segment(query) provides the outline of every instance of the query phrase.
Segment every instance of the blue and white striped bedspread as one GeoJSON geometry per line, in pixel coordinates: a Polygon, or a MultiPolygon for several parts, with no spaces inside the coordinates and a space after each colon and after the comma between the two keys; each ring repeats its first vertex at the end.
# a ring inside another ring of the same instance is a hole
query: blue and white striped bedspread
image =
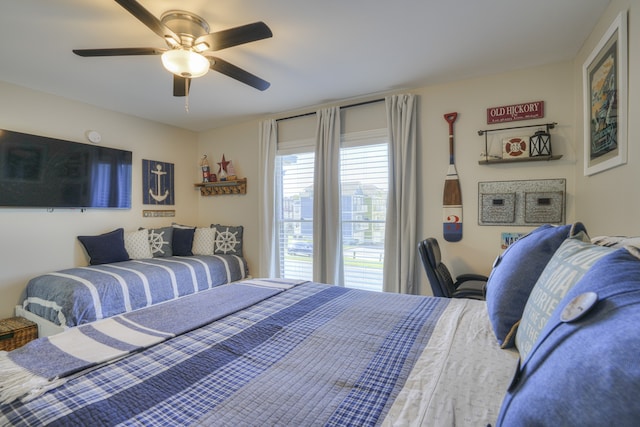
{"type": "Polygon", "coordinates": [[[449,303],[447,299],[369,292],[306,282],[212,323],[70,380],[66,384],[28,402],[18,402],[0,407],[0,422],[18,425],[83,425],[89,421],[92,425],[204,425],[237,426],[376,425],[381,422],[403,385],[412,367],[426,345],[439,318],[449,303]]]}
{"type": "Polygon", "coordinates": [[[138,309],[198,292],[223,284],[243,279],[247,277],[247,265],[245,259],[232,255],[172,257],[134,260],[116,263],[74,268],[48,273],[29,280],[26,291],[26,298],[22,304],[25,309],[58,325],[72,327],[138,309]]]}

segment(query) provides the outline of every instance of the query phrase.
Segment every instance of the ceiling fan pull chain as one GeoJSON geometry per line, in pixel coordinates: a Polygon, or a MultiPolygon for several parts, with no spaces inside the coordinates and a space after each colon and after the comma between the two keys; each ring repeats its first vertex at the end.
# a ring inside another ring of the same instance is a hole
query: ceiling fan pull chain
{"type": "Polygon", "coordinates": [[[185,109],[188,114],[189,112],[189,96],[188,83],[188,79],[184,79],[185,83],[185,109]]]}

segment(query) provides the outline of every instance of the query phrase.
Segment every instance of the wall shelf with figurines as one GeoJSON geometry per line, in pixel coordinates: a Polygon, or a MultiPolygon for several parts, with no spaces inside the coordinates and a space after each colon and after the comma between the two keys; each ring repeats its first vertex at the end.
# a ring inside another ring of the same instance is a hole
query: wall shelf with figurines
{"type": "Polygon", "coordinates": [[[200,189],[201,196],[225,195],[234,194],[246,194],[247,178],[237,178],[232,162],[226,160],[223,153],[221,162],[218,162],[218,173],[211,173],[207,155],[204,155],[200,162],[202,174],[202,182],[194,184],[195,187],[200,189]]]}
{"type": "Polygon", "coordinates": [[[195,187],[199,188],[202,196],[224,195],[233,194],[246,194],[247,178],[241,178],[231,181],[206,182],[194,184],[195,187]]]}
{"type": "Polygon", "coordinates": [[[549,131],[555,127],[558,123],[553,122],[549,123],[483,130],[479,130],[477,135],[485,135],[484,150],[478,163],[482,165],[487,164],[507,163],[516,162],[554,160],[560,159],[563,155],[553,155],[551,148],[551,139],[549,131]],[[489,154],[488,134],[494,132],[499,132],[516,129],[527,128],[533,128],[531,127],[546,128],[546,130],[540,130],[536,132],[531,136],[505,138],[502,142],[500,155],[493,154],[489,154]]]}

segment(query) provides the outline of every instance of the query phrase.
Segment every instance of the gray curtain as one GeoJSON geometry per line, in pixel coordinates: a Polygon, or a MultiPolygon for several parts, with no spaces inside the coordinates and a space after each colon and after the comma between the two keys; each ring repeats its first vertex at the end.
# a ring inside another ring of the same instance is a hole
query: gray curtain
{"type": "Polygon", "coordinates": [[[277,222],[277,200],[281,200],[277,195],[278,189],[275,174],[275,160],[277,148],[277,123],[274,119],[260,122],[259,135],[259,174],[260,178],[259,203],[259,275],[263,277],[269,277],[276,278],[280,276],[280,253],[277,222]]]}
{"type": "Polygon", "coordinates": [[[389,187],[385,233],[385,247],[383,281],[383,290],[389,292],[417,294],[419,289],[415,274],[416,253],[417,249],[416,224],[417,206],[416,208],[417,188],[416,175],[417,171],[416,96],[411,94],[404,94],[385,97],[389,135],[389,187]]]}
{"type": "Polygon", "coordinates": [[[344,278],[342,256],[342,237],[340,211],[341,194],[340,189],[340,110],[338,106],[317,111],[317,116],[314,189],[313,224],[313,280],[319,282],[344,286],[344,278]]]}

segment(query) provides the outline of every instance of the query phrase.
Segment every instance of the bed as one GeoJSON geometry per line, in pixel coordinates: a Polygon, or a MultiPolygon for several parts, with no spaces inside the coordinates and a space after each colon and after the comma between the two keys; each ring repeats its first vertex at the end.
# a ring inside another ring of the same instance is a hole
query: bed
{"type": "Polygon", "coordinates": [[[58,335],[33,341],[5,358],[2,371],[11,371],[7,364],[30,366],[44,382],[22,378],[22,382],[32,384],[9,397],[10,391],[0,386],[0,395],[5,402],[0,411],[0,424],[21,425],[119,425],[407,425],[424,423],[428,425],[485,425],[495,421],[508,383],[517,363],[517,352],[501,350],[494,337],[483,302],[370,292],[311,282],[254,279],[234,283],[75,328],[58,335]],[[149,334],[134,346],[132,335],[149,334]],[[84,339],[81,354],[76,354],[80,334],[84,339]],[[42,360],[43,353],[57,362],[50,364],[42,360]],[[473,358],[469,357],[468,347],[474,345],[473,358]],[[89,349],[97,346],[95,359],[89,349]],[[105,345],[119,350],[104,351],[105,345]]]}
{"type": "Polygon", "coordinates": [[[16,314],[38,322],[41,336],[49,335],[60,332],[66,328],[80,325],[206,290],[216,286],[247,278],[248,268],[245,258],[234,255],[195,255],[191,256],[175,256],[140,259],[65,269],[41,275],[30,280],[26,288],[26,296],[22,305],[16,308],[16,314]]]}
{"type": "Polygon", "coordinates": [[[279,279],[247,279],[226,284],[72,327],[59,334],[41,338],[11,352],[0,352],[0,425],[163,425],[260,426],[266,425],[477,426],[597,426],[613,422],[618,426],[635,426],[640,418],[640,362],[640,332],[640,250],[637,240],[589,238],[583,225],[579,223],[560,226],[543,225],[515,242],[496,259],[487,283],[486,301],[380,293],[318,283],[279,279]]]}

